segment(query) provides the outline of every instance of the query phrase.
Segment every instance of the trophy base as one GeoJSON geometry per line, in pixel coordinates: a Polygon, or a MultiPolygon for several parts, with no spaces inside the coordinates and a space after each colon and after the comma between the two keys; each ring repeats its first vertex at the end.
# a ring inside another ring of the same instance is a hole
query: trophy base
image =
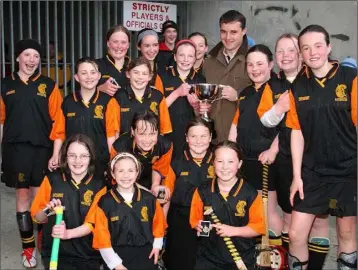
{"type": "Polygon", "coordinates": [[[208,117],[203,116],[201,117],[204,121],[209,122],[213,122],[213,120],[212,119],[208,117]]]}

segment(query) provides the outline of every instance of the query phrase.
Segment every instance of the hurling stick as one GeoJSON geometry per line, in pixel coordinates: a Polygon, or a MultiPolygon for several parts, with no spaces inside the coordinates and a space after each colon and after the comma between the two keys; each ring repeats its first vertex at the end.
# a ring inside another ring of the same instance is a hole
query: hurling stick
{"type": "MultiPolygon", "coordinates": [[[[59,251],[60,239],[55,237],[54,236],[53,241],[51,253],[49,268],[51,270],[56,270],[58,265],[58,257],[59,251]]],[[[64,208],[63,206],[59,206],[54,208],[56,214],[56,218],[55,225],[59,225],[63,219],[63,212],[64,208]]]]}
{"type": "MultiPolygon", "coordinates": [[[[233,243],[230,237],[224,237],[223,239],[229,251],[229,252],[233,259],[237,267],[237,269],[242,270],[247,270],[247,269],[239,253],[233,243]]],[[[208,208],[205,212],[204,215],[210,215],[210,216],[214,223],[220,225],[221,223],[220,221],[214,212],[212,208],[208,208]]]]}

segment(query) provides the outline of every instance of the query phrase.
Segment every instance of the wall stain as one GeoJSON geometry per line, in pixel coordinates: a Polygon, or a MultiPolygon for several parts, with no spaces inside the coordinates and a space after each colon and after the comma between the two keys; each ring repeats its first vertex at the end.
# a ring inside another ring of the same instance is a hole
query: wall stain
{"type": "Polygon", "coordinates": [[[350,39],[350,37],[344,34],[335,34],[331,35],[331,37],[342,41],[349,41],[350,39]]]}
{"type": "Polygon", "coordinates": [[[284,7],[278,6],[269,6],[265,8],[259,8],[255,9],[254,14],[254,16],[256,16],[261,12],[266,10],[267,11],[278,11],[284,13],[288,11],[288,9],[284,7]]]}

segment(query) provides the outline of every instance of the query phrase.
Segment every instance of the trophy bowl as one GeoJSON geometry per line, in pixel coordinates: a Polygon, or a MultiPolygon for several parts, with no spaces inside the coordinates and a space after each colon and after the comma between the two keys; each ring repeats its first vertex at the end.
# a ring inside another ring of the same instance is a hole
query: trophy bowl
{"type": "MultiPolygon", "coordinates": [[[[205,83],[201,83],[199,84],[192,84],[191,87],[190,93],[194,93],[200,102],[211,103],[217,100],[222,99],[218,97],[220,93],[219,89],[220,90],[224,86],[222,85],[205,83]]],[[[206,111],[202,117],[203,119],[208,122],[212,122],[207,113],[206,111]]]]}

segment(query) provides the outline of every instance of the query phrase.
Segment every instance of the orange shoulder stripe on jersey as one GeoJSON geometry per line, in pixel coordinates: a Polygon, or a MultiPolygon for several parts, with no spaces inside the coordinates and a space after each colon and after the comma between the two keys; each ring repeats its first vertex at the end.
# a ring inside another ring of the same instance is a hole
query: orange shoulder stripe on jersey
{"type": "Polygon", "coordinates": [[[175,180],[176,180],[176,176],[174,172],[174,171],[170,165],[168,172],[168,173],[164,179],[162,181],[162,185],[166,186],[170,191],[171,193],[172,194],[174,190],[175,180]]]}
{"type": "Polygon", "coordinates": [[[158,172],[164,177],[166,177],[168,173],[170,166],[170,165],[172,158],[173,149],[173,145],[171,142],[171,146],[167,153],[166,153],[153,163],[152,168],[154,170],[158,172]]]}
{"type": "Polygon", "coordinates": [[[6,118],[5,113],[5,105],[1,96],[0,97],[0,123],[3,124],[4,124],[5,118],[6,118]]]}
{"type": "Polygon", "coordinates": [[[161,206],[157,200],[156,199],[155,212],[153,219],[153,227],[152,231],[154,238],[163,238],[165,234],[165,229],[167,228],[167,224],[162,207],[161,206]]]}
{"type": "Polygon", "coordinates": [[[111,240],[111,236],[108,227],[108,220],[104,212],[101,208],[97,206],[96,208],[95,215],[95,224],[93,232],[93,248],[95,249],[110,248],[112,247],[111,240]]]}
{"type": "Polygon", "coordinates": [[[351,114],[352,120],[355,126],[357,127],[357,76],[356,76],[353,81],[351,95],[351,114]]]}
{"type": "Polygon", "coordinates": [[[65,131],[65,117],[63,112],[61,108],[60,107],[60,112],[56,114],[56,117],[54,121],[52,129],[50,135],[50,139],[53,140],[60,139],[63,141],[64,141],[66,136],[65,131]]]}
{"type": "Polygon", "coordinates": [[[287,127],[292,129],[299,130],[301,129],[297,113],[296,109],[295,100],[291,90],[289,91],[290,105],[290,109],[287,113],[286,124],[287,127]]]}
{"type": "Polygon", "coordinates": [[[272,90],[269,84],[270,83],[266,83],[265,87],[263,91],[259,105],[257,109],[257,113],[260,119],[263,115],[264,115],[264,113],[271,109],[273,106],[273,95],[272,90]]]}
{"type": "Polygon", "coordinates": [[[59,90],[57,85],[56,84],[50,96],[49,97],[48,105],[50,118],[53,120],[51,121],[55,121],[57,114],[61,113],[60,112],[62,101],[62,96],[60,91],[59,90]]]}
{"type": "Polygon", "coordinates": [[[190,214],[190,219],[189,219],[191,227],[194,228],[195,228],[199,221],[202,220],[203,220],[203,212],[204,206],[198,191],[198,189],[196,189],[193,195],[191,203],[190,214]]]}
{"type": "Polygon", "coordinates": [[[172,128],[169,111],[164,95],[163,98],[160,103],[159,106],[159,113],[160,129],[160,133],[163,134],[167,134],[172,132],[172,128]]]}
{"type": "Polygon", "coordinates": [[[120,124],[120,110],[119,105],[115,98],[111,98],[108,104],[107,105],[106,114],[105,112],[106,120],[106,136],[107,138],[114,137],[119,130],[120,124]]]}
{"type": "Polygon", "coordinates": [[[239,108],[237,108],[236,112],[232,121],[233,126],[234,125],[237,125],[238,123],[239,118],[240,114],[239,108]]]}
{"type": "Polygon", "coordinates": [[[251,206],[250,205],[249,212],[249,222],[247,226],[249,227],[259,234],[264,234],[265,232],[265,224],[263,207],[263,203],[260,195],[258,194],[251,206]]]}
{"type": "Polygon", "coordinates": [[[158,75],[160,74],[157,74],[155,80],[154,87],[164,95],[164,88],[163,83],[160,76],[158,75]]]}
{"type": "Polygon", "coordinates": [[[32,219],[36,222],[35,218],[36,214],[43,210],[49,202],[51,198],[50,199],[52,189],[51,185],[47,176],[45,176],[32,203],[30,210],[31,215],[32,219]]]}

